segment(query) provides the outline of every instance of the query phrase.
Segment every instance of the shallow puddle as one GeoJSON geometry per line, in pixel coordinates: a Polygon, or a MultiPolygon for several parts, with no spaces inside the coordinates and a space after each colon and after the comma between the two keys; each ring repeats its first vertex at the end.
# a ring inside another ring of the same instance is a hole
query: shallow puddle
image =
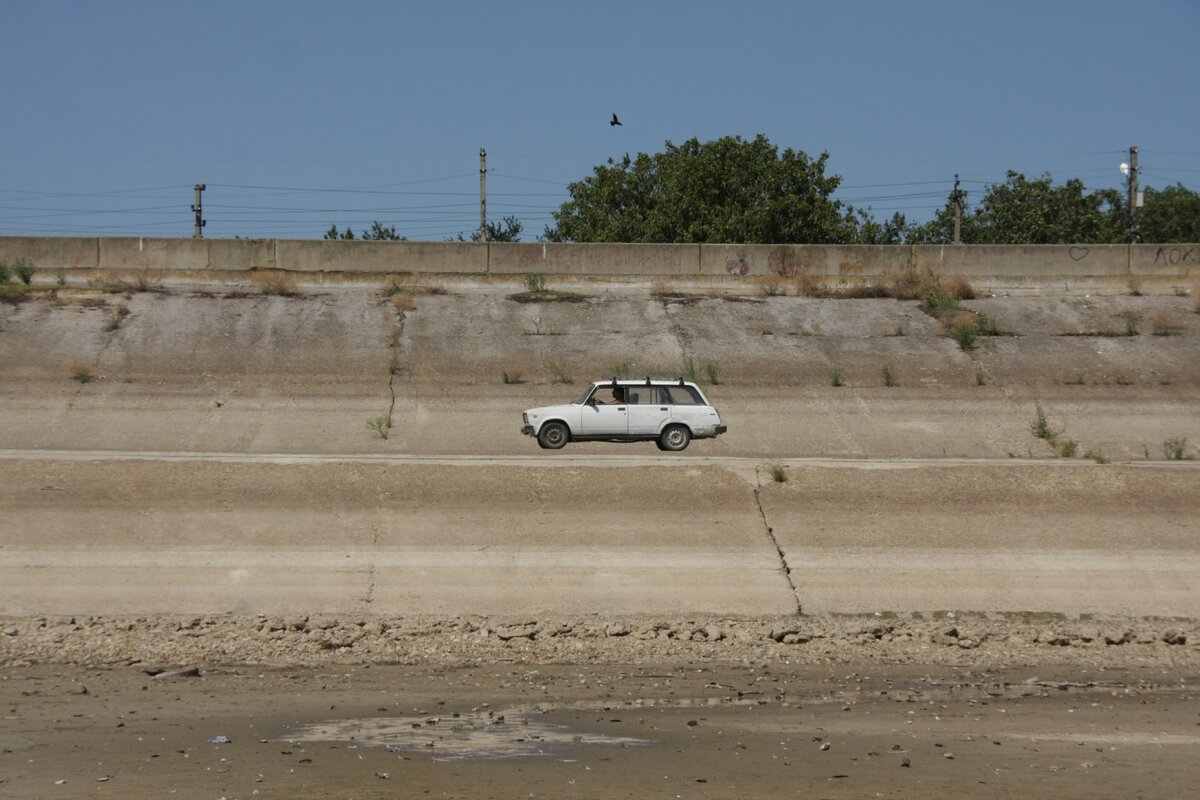
{"type": "Polygon", "coordinates": [[[522,712],[507,711],[493,715],[474,713],[452,717],[380,717],[329,721],[289,728],[284,737],[289,741],[312,742],[335,742],[364,747],[379,747],[398,752],[423,752],[431,754],[435,760],[479,760],[561,756],[569,749],[580,745],[641,746],[652,744],[651,740],[576,732],[568,727],[539,721],[522,712]]]}

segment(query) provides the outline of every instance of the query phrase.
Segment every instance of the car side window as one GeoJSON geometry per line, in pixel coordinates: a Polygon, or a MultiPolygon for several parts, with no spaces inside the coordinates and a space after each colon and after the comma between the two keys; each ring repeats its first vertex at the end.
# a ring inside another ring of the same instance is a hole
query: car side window
{"type": "Polygon", "coordinates": [[[678,405],[702,405],[699,394],[692,387],[684,386],[670,386],[668,387],[660,387],[664,395],[668,398],[667,402],[678,405]]]}
{"type": "Polygon", "coordinates": [[[630,386],[627,391],[628,402],[631,404],[642,405],[653,405],[659,402],[657,398],[658,392],[658,387],[648,386],[630,386]]]}

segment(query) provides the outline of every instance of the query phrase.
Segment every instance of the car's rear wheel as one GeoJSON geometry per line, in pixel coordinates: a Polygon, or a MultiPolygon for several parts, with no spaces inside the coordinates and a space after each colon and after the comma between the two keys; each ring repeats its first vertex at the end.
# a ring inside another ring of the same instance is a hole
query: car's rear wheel
{"type": "Polygon", "coordinates": [[[669,425],[662,433],[659,440],[661,449],[668,451],[681,451],[686,449],[691,439],[691,434],[688,428],[682,425],[669,425]]]}
{"type": "Polygon", "coordinates": [[[550,422],[543,425],[539,432],[537,437],[539,445],[544,449],[561,449],[569,440],[569,433],[567,428],[563,423],[557,422],[550,422]]]}

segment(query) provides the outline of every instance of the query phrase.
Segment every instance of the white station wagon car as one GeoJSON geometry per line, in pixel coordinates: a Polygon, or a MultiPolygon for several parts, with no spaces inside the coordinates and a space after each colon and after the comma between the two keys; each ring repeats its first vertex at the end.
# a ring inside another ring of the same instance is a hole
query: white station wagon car
{"type": "Polygon", "coordinates": [[[569,441],[654,441],[662,451],[683,451],[692,439],[711,438],[728,431],[718,413],[695,383],[682,380],[645,379],[614,379],[591,383],[579,398],[572,403],[528,409],[523,414],[522,433],[535,437],[543,449],[560,449],[569,441]]]}

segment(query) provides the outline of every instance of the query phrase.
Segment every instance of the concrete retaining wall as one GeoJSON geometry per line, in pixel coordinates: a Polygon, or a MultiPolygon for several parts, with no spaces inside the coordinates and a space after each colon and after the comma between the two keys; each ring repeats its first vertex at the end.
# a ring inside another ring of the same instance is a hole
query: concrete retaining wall
{"type": "Polygon", "coordinates": [[[357,274],[382,273],[544,274],[591,276],[790,276],[806,273],[829,281],[852,282],[873,279],[890,271],[913,266],[946,275],[998,279],[1117,278],[1132,276],[1184,280],[1200,275],[1200,244],[990,246],[696,245],[408,242],[132,238],[0,237],[0,260],[10,264],[24,257],[42,271],[99,269],[116,271],[153,270],[185,272],[278,269],[291,271],[357,274]]]}

